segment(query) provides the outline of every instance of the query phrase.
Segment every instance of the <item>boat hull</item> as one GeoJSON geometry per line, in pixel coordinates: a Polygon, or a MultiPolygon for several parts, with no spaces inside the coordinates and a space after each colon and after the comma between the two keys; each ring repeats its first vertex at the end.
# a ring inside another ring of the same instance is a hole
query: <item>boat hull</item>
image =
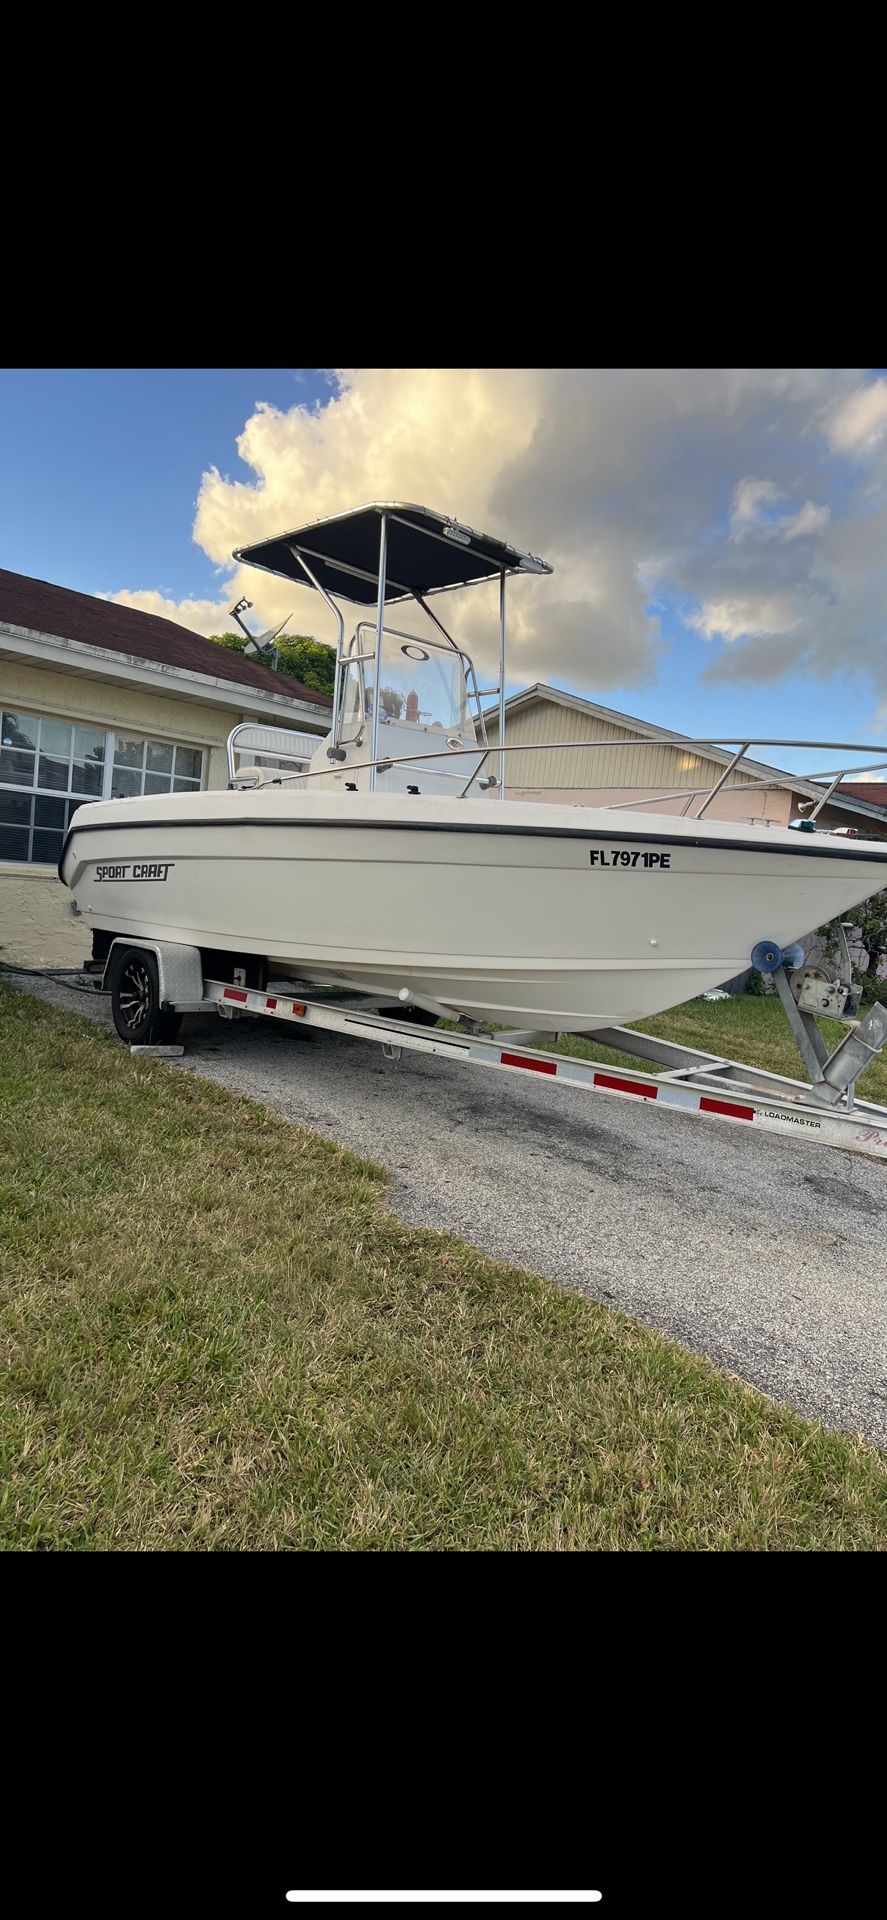
{"type": "Polygon", "coordinates": [[[166,940],[267,959],[271,974],[346,985],[395,1001],[402,993],[475,1020],[567,1032],[625,1023],[685,1001],[745,969],[757,939],[789,944],[887,882],[887,844],[840,841],[783,830],[638,816],[521,802],[443,801],[261,789],[95,804],[74,816],[59,868],[85,924],[117,935],[166,940]]]}

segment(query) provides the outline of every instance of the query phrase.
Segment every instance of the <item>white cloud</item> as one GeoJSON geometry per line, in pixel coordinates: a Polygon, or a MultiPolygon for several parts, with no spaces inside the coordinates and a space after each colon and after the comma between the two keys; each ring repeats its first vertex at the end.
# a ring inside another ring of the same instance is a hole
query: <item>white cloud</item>
{"type": "Polygon", "coordinates": [[[237,628],[226,611],[232,602],[228,595],[222,603],[205,599],[187,599],[178,601],[158,590],[124,590],[98,596],[122,605],[144,611],[176,621],[192,631],[210,635],[237,628]]]}
{"type": "Polygon", "coordinates": [[[748,637],[788,634],[797,627],[800,616],[788,595],[759,598],[750,596],[706,601],[697,610],[685,616],[685,624],[709,640],[719,637],[729,643],[748,637]]]}
{"type": "Polygon", "coordinates": [[[737,541],[742,540],[752,531],[760,527],[762,520],[762,508],[775,502],[781,498],[781,490],[771,481],[746,477],[738,482],[734,490],[730,524],[731,538],[737,541]]]}
{"type": "Polygon", "coordinates": [[[730,540],[738,544],[750,538],[765,539],[778,538],[785,542],[818,534],[830,523],[831,509],[809,500],[794,514],[770,514],[765,510],[784,498],[784,491],[771,481],[746,477],[735,485],[730,521],[730,540]]]}
{"type": "Polygon", "coordinates": [[[809,499],[795,515],[781,517],[777,523],[780,538],[785,542],[814,535],[822,532],[831,520],[831,509],[826,505],[818,505],[809,499]]]}
{"type": "MultiPolygon", "coordinates": [[[[257,406],[236,442],[250,477],[234,480],[211,468],[201,482],[192,536],[219,572],[219,598],[182,601],[139,583],[109,597],[157,611],[206,633],[231,625],[227,610],[242,593],[254,602],[254,625],[265,629],[293,614],[292,627],[332,641],[334,624],[316,594],[232,562],[232,548],[374,498],[416,499],[541,554],[556,568],[552,579],[515,581],[510,597],[510,678],[560,680],[590,693],[653,681],[663,654],[659,615],[675,599],[691,609],[686,623],[713,643],[705,678],[770,680],[799,666],[825,679],[839,672],[867,675],[887,702],[887,536],[869,462],[837,466],[833,453],[869,447],[887,416],[887,381],[866,382],[860,370],[377,370],[341,372],[331,378],[329,402],[317,408],[257,406]]],[[[487,675],[495,666],[495,590],[484,587],[440,607],[487,675]]]]}
{"type": "Polygon", "coordinates": [[[867,385],[856,390],[833,409],[828,426],[828,436],[832,449],[838,453],[848,455],[868,453],[874,450],[887,433],[887,378],[882,377],[867,385]]]}

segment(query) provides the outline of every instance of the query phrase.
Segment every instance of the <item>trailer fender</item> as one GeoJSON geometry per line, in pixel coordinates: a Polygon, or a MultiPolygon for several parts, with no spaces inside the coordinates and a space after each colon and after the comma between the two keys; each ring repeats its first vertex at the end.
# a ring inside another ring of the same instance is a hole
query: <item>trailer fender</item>
{"type": "Polygon", "coordinates": [[[203,971],[200,950],[194,946],[178,943],[151,940],[127,935],[114,938],[106,962],[102,985],[106,984],[114,953],[122,947],[146,949],[154,955],[158,967],[160,1005],[183,1011],[198,1011],[204,1004],[203,971]]]}

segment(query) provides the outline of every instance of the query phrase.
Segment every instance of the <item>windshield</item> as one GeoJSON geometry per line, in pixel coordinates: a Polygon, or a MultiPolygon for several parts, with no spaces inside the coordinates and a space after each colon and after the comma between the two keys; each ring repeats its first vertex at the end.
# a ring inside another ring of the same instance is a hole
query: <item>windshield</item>
{"type": "MultiPolygon", "coordinates": [[[[462,657],[449,647],[386,632],[383,636],[381,668],[380,719],[457,732],[474,739],[474,729],[469,713],[462,657]]],[[[372,714],[374,663],[367,663],[367,712],[372,714]]]]}
{"type": "MultiPolygon", "coordinates": [[[[459,734],[466,743],[477,737],[469,705],[463,656],[444,644],[416,639],[386,630],[383,634],[380,725],[389,722],[439,730],[447,734],[459,734]]],[[[362,666],[353,661],[344,668],[339,740],[347,744],[357,739],[362,726],[373,717],[375,665],[374,655],[375,631],[362,622],[351,642],[350,653],[364,657],[362,666]]]]}

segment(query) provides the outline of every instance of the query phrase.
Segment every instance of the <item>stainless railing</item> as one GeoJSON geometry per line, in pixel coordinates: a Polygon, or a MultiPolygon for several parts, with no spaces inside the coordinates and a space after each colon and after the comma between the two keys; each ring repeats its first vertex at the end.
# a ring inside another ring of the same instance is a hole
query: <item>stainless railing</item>
{"type": "Polygon", "coordinates": [[[227,763],[229,780],[233,780],[236,772],[235,753],[249,752],[272,758],[309,761],[325,736],[320,734],[312,735],[299,730],[274,727],[252,722],[242,722],[232,729],[227,742],[227,763]]]}
{"type": "MultiPolygon", "coordinates": [[[[790,789],[802,783],[819,787],[824,780],[829,783],[815,799],[809,818],[815,820],[845,777],[863,775],[887,770],[887,746],[860,746],[855,743],[764,738],[742,740],[726,737],[692,738],[677,734],[653,737],[522,743],[450,747],[448,743],[432,752],[388,756],[348,763],[348,774],[370,769],[385,771],[399,764],[413,765],[447,756],[482,755],[467,785],[477,777],[489,755],[544,752],[675,747],[684,750],[737,748],[719,778],[709,786],[671,788],[660,794],[611,803],[609,811],[649,808],[664,800],[686,799],[685,815],[693,799],[702,796],[704,802],[693,817],[700,819],[723,790],[745,793],[769,789],[790,789]],[[873,751],[884,757],[860,766],[852,762],[807,773],[792,773],[776,768],[761,768],[762,777],[744,780],[730,788],[727,783],[752,748],[785,748],[793,751],[865,754],[873,751]]],[[[281,784],[328,777],[329,768],[280,775],[281,784]]],[[[229,738],[229,768],[232,755],[231,744],[239,728],[229,738]]]]}

